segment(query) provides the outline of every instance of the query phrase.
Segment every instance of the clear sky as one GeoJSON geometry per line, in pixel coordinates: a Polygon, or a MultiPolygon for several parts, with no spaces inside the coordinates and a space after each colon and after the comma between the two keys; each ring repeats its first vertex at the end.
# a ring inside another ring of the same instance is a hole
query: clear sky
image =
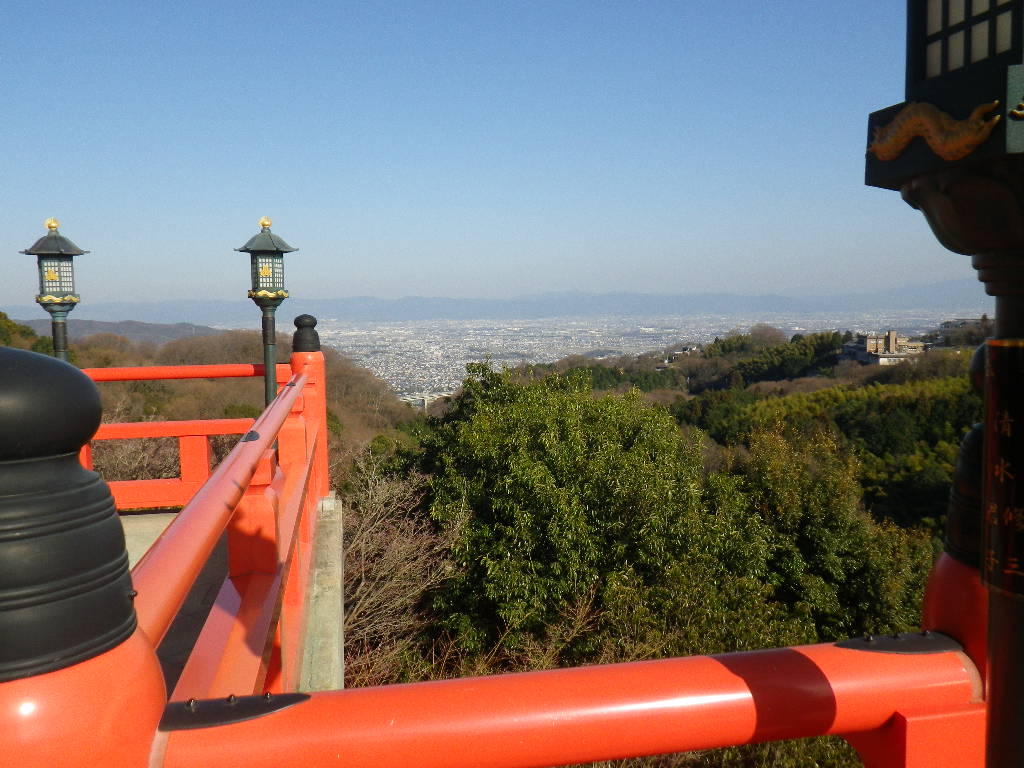
{"type": "Polygon", "coordinates": [[[273,217],[274,231],[302,250],[286,258],[286,283],[294,296],[411,295],[502,297],[553,291],[741,292],[799,294],[971,277],[969,260],[939,247],[921,217],[892,192],[866,188],[862,182],[867,113],[902,100],[905,24],[902,0],[747,0],[467,2],[220,2],[58,2],[5,0],[0,41],[0,148],[0,258],[8,260],[0,286],[0,304],[30,303],[36,291],[34,258],[18,254],[44,232],[44,218],[57,216],[63,233],[92,253],[75,260],[82,301],[243,297],[248,284],[247,256],[233,251],[256,232],[261,215],[273,217]]]}

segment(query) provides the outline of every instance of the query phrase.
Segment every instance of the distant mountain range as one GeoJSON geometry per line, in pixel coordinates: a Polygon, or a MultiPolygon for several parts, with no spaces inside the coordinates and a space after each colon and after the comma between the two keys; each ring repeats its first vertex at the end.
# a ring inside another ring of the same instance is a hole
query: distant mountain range
{"type": "MultiPolygon", "coordinates": [[[[126,338],[135,343],[150,342],[159,345],[183,337],[211,335],[222,332],[214,328],[186,323],[162,324],[126,320],[116,321],[103,321],[80,319],[71,317],[68,323],[68,331],[72,339],[77,339],[94,334],[105,333],[115,334],[126,338]]],[[[24,319],[18,321],[32,328],[37,334],[48,336],[51,332],[51,322],[49,317],[24,319]]]]}
{"type": "MultiPolygon", "coordinates": [[[[305,312],[324,319],[364,322],[388,322],[449,319],[530,319],[556,317],[690,315],[752,313],[810,313],[924,309],[976,314],[993,313],[993,300],[985,295],[982,286],[972,278],[921,285],[910,285],[856,293],[852,292],[821,295],[785,296],[773,294],[751,295],[728,293],[660,294],[619,292],[602,294],[575,292],[550,293],[506,299],[441,298],[436,297],[305,299],[298,297],[287,300],[280,310],[279,331],[290,331],[290,318],[305,312]]],[[[244,300],[216,301],[187,300],[138,303],[89,303],[86,299],[74,312],[74,320],[119,321],[142,318],[153,323],[187,323],[209,326],[232,327],[259,327],[259,312],[252,303],[244,300]]],[[[12,318],[39,318],[39,307],[22,305],[0,307],[12,318]]]]}

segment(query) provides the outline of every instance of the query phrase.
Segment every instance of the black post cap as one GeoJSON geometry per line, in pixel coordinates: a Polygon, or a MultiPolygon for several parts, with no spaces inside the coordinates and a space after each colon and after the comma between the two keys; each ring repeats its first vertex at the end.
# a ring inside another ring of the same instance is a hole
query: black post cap
{"type": "Polygon", "coordinates": [[[321,347],[319,335],[315,329],[318,320],[313,316],[308,314],[304,314],[294,318],[294,324],[297,329],[293,336],[293,352],[316,352],[321,351],[321,347]]]}
{"type": "Polygon", "coordinates": [[[76,452],[94,435],[101,421],[101,406],[99,393],[94,383],[76,367],[51,357],[5,347],[0,349],[0,429],[0,461],[33,458],[76,452]]]}
{"type": "Polygon", "coordinates": [[[83,468],[77,453],[98,429],[101,413],[99,395],[94,383],[76,368],[60,360],[26,351],[0,347],[0,524],[0,682],[47,673],[84,661],[117,646],[133,633],[136,623],[123,531],[108,486],[96,473],[83,468]]]}

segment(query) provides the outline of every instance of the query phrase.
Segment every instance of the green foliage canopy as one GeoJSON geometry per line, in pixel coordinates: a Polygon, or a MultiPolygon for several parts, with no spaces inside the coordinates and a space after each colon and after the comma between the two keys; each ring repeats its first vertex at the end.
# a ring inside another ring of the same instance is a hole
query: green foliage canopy
{"type": "Polygon", "coordinates": [[[567,615],[586,605],[590,627],[567,642],[560,658],[563,663],[652,655],[713,652],[811,641],[915,626],[918,597],[932,554],[926,540],[891,526],[878,526],[861,510],[855,460],[822,449],[820,440],[762,432],[752,443],[750,462],[729,472],[705,473],[697,435],[684,437],[665,410],[644,403],[638,392],[593,398],[588,378],[577,373],[524,384],[482,365],[471,367],[462,396],[426,439],[421,465],[429,475],[431,516],[455,535],[455,571],[433,601],[443,627],[466,652],[483,652],[501,642],[513,648],[545,635],[567,615]]]}
{"type": "MultiPolygon", "coordinates": [[[[882,379],[899,383],[872,382],[864,386],[837,385],[811,393],[796,393],[781,397],[761,397],[748,390],[711,390],[688,400],[680,399],[671,408],[676,420],[702,428],[723,445],[747,442],[751,433],[780,424],[805,433],[823,429],[839,436],[841,446],[856,453],[860,461],[860,481],[867,505],[877,517],[888,518],[902,525],[922,524],[937,532],[944,509],[960,440],[967,430],[981,418],[981,398],[971,390],[965,375],[918,378],[923,372],[916,366],[896,366],[909,369],[898,376],[887,375],[882,379]]],[[[962,363],[938,360],[927,367],[941,374],[962,363]]]]}

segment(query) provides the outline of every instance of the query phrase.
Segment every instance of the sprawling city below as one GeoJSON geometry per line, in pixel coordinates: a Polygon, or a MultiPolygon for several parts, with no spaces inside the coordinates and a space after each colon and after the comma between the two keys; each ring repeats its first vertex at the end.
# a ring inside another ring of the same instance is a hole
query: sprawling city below
{"type": "Polygon", "coordinates": [[[532,363],[550,362],[572,354],[585,354],[598,357],[637,353],[685,344],[704,344],[735,329],[746,329],[757,323],[766,323],[789,333],[806,333],[824,330],[849,330],[862,333],[894,329],[912,337],[935,328],[943,321],[956,317],[977,315],[976,308],[959,311],[922,310],[820,313],[683,315],[571,317],[519,320],[478,319],[429,320],[394,322],[356,322],[322,317],[318,327],[323,341],[386,380],[402,398],[412,403],[454,392],[463,380],[466,363],[489,359],[495,367],[532,363]]]}

